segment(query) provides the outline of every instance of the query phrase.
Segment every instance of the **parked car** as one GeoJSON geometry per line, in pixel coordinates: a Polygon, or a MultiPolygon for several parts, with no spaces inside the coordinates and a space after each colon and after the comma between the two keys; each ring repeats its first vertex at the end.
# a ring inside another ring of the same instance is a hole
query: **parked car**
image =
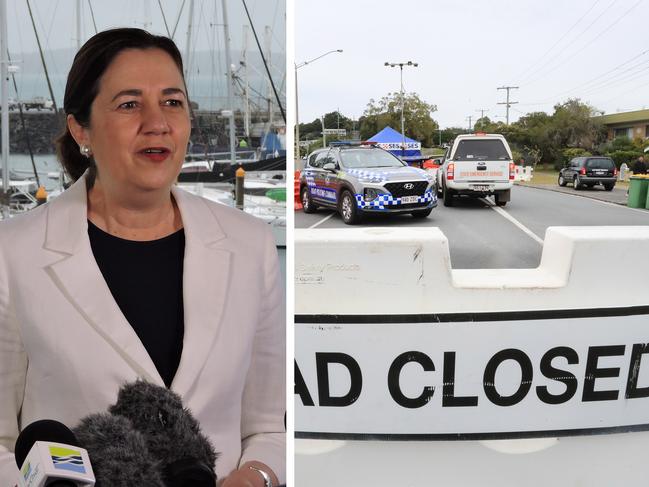
{"type": "Polygon", "coordinates": [[[312,213],[320,206],[336,209],[340,214],[344,223],[349,224],[357,223],[366,213],[411,213],[414,218],[426,218],[437,204],[437,200],[434,175],[421,169],[409,166],[390,153],[372,144],[363,143],[334,144],[328,148],[317,150],[309,155],[300,177],[300,195],[304,213],[312,213]]]}
{"type": "Polygon", "coordinates": [[[577,157],[572,159],[567,166],[561,169],[558,178],[558,182],[559,186],[565,186],[571,183],[576,191],[585,188],[591,188],[599,184],[603,185],[605,190],[610,191],[614,188],[617,178],[617,169],[615,164],[611,158],[599,156],[593,156],[589,157],[577,157]]]}
{"type": "Polygon", "coordinates": [[[514,181],[515,169],[510,148],[505,138],[499,134],[474,133],[458,135],[448,149],[442,165],[437,172],[437,187],[443,198],[444,206],[452,206],[454,198],[458,196],[483,197],[493,195],[497,206],[505,206],[511,197],[511,190],[514,181]]]}

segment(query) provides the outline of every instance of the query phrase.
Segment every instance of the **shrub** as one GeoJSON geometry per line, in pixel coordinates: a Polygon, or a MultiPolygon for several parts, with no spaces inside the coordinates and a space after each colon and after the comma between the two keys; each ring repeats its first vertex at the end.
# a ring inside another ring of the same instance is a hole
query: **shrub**
{"type": "Polygon", "coordinates": [[[621,164],[626,162],[630,166],[632,166],[634,162],[642,153],[636,150],[616,150],[605,155],[612,158],[618,168],[622,165],[621,164]]]}

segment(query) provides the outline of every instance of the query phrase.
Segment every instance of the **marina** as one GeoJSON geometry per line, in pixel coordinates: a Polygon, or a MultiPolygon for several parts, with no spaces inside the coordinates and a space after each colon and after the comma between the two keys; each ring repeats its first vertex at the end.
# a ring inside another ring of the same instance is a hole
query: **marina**
{"type": "MultiPolygon", "coordinates": [[[[193,0],[180,3],[143,2],[145,8],[132,17],[145,28],[152,29],[159,12],[166,21],[157,27],[171,37],[184,38],[185,73],[191,101],[192,127],[190,141],[178,184],[187,190],[224,205],[234,206],[234,171],[241,166],[247,173],[244,188],[244,211],[261,219],[272,226],[278,247],[284,250],[286,243],[286,156],[285,141],[286,125],[283,105],[285,101],[285,66],[283,53],[273,52],[279,44],[274,29],[284,32],[284,26],[278,26],[277,7],[282,2],[275,2],[272,25],[254,25],[255,12],[234,12],[241,25],[235,27],[238,34],[233,35],[233,24],[228,22],[228,1],[209,3],[193,0]],[[173,9],[176,16],[172,34],[167,21],[173,18],[173,9]],[[239,52],[233,55],[233,36],[239,52]],[[211,17],[207,26],[201,16],[211,17]]],[[[3,198],[0,202],[0,219],[11,217],[39,205],[37,193],[48,200],[56,197],[70,184],[57,159],[53,141],[63,128],[62,93],[68,63],[85,38],[97,30],[100,6],[86,8],[79,4],[65,15],[74,17],[76,26],[76,45],[53,49],[47,34],[41,31],[42,17],[63,15],[61,10],[37,1],[27,2],[30,16],[35,15],[37,22],[32,22],[33,32],[40,54],[25,52],[25,46],[13,46],[9,41],[5,0],[1,0],[0,47],[10,57],[0,57],[2,76],[0,111],[2,115],[2,166],[5,170],[0,187],[3,198]],[[21,51],[21,60],[12,63],[11,52],[21,51]]]]}

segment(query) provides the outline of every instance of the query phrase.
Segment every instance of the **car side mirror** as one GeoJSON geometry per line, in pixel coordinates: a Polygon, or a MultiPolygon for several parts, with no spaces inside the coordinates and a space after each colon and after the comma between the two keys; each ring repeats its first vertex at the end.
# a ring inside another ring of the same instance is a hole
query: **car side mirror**
{"type": "Polygon", "coordinates": [[[328,171],[335,172],[336,168],[336,166],[334,163],[330,162],[329,162],[325,164],[324,163],[323,169],[328,171]]]}

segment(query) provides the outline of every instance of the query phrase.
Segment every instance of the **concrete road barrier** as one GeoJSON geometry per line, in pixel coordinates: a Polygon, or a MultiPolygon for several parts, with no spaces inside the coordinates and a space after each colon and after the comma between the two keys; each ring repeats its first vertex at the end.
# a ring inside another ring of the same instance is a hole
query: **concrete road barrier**
{"type": "Polygon", "coordinates": [[[644,452],[649,443],[649,259],[636,259],[637,255],[649,255],[649,227],[555,227],[547,229],[541,263],[536,269],[452,270],[447,238],[436,228],[366,228],[295,232],[295,379],[296,485],[616,485],[643,481],[644,452]]]}

